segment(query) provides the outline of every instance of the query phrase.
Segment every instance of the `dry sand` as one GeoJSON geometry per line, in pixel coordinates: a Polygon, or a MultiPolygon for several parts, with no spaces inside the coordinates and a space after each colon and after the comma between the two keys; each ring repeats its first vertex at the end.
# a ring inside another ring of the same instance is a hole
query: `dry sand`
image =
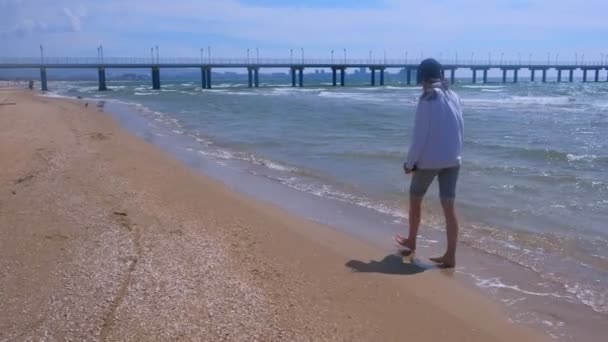
{"type": "Polygon", "coordinates": [[[109,116],[93,106],[86,108],[79,102],[38,97],[31,93],[1,90],[0,101],[17,103],[0,108],[0,341],[62,340],[155,341],[177,340],[202,341],[532,341],[540,337],[509,322],[497,307],[454,279],[450,270],[420,270],[345,234],[290,215],[281,210],[230,191],[227,187],[190,169],[119,127],[109,116]],[[355,273],[346,263],[361,271],[355,273]]]}

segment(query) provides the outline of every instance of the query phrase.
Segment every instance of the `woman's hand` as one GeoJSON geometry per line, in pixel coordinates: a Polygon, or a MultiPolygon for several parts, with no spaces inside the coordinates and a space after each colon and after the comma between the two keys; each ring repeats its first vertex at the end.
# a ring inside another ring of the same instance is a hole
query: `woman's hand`
{"type": "Polygon", "coordinates": [[[404,171],[406,175],[408,175],[412,173],[413,171],[413,169],[409,168],[407,165],[407,163],[404,163],[403,166],[404,171]]]}

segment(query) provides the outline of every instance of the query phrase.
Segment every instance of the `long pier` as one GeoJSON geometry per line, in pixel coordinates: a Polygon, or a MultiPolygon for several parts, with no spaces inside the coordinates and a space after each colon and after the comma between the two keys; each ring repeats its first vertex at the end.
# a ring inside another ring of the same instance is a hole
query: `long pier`
{"type": "MultiPolygon", "coordinates": [[[[321,69],[332,69],[332,86],[346,86],[346,70],[352,68],[370,70],[370,86],[385,85],[385,70],[390,69],[400,69],[405,75],[408,86],[416,81],[416,73],[419,60],[365,60],[345,59],[341,60],[311,59],[265,59],[205,58],[197,59],[187,58],[41,58],[0,58],[0,69],[39,69],[41,90],[48,91],[47,76],[47,69],[97,69],[99,86],[100,91],[107,90],[106,69],[150,69],[153,89],[161,89],[160,68],[195,68],[201,70],[201,88],[212,89],[212,73],[213,69],[231,68],[247,69],[248,87],[259,87],[260,69],[277,68],[290,69],[292,87],[304,87],[304,70],[308,68],[321,69]]],[[[583,82],[599,82],[601,70],[607,71],[605,81],[608,82],[608,61],[576,63],[562,62],[505,62],[477,61],[463,62],[442,62],[445,77],[454,83],[456,69],[470,69],[472,73],[472,83],[477,83],[479,74],[483,83],[488,83],[488,71],[494,69],[502,71],[502,83],[519,81],[519,71],[527,68],[530,72],[530,81],[537,82],[536,73],[540,73],[542,82],[547,82],[547,70],[557,70],[557,82],[562,82],[562,77],[565,72],[569,83],[574,81],[574,72],[580,69],[583,73],[583,82]]]]}

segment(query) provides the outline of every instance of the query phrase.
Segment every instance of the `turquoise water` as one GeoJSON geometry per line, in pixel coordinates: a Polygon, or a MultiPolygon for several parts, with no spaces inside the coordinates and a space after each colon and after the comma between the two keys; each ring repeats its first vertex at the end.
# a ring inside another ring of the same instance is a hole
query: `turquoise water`
{"type": "MultiPolygon", "coordinates": [[[[468,268],[460,269],[480,287],[516,293],[502,298],[554,301],[557,306],[579,305],[581,314],[603,321],[608,317],[608,145],[608,83],[545,84],[519,83],[504,85],[457,85],[453,87],[463,100],[465,124],[465,148],[458,192],[459,207],[463,218],[462,243],[470,249],[488,255],[523,271],[506,271],[512,278],[468,268]],[[525,278],[529,271],[537,278],[525,278]]],[[[195,81],[165,82],[161,90],[152,90],[149,83],[139,82],[110,82],[111,92],[98,93],[94,82],[54,83],[57,94],[141,104],[139,114],[166,134],[180,135],[192,141],[188,149],[221,165],[237,160],[252,174],[286,188],[376,212],[400,229],[405,229],[408,180],[401,168],[409,142],[419,88],[399,85],[372,88],[363,86],[335,88],[322,83],[294,89],[285,84],[269,84],[257,89],[249,89],[243,84],[218,84],[213,90],[201,90],[195,81]]],[[[437,201],[437,188],[432,186],[426,206],[425,226],[438,230],[442,223],[437,201]]],[[[577,334],[563,332],[562,326],[571,324],[563,311],[563,317],[537,320],[553,334],[564,339],[577,334]]]]}

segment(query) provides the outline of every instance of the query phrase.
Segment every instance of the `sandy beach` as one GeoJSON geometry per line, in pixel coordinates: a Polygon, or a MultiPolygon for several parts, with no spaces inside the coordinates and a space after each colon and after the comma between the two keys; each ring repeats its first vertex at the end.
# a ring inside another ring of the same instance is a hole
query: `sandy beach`
{"type": "Polygon", "coordinates": [[[293,216],[277,208],[231,191],[223,184],[195,172],[117,125],[111,117],[91,103],[39,97],[32,93],[6,89],[0,90],[0,103],[16,103],[0,106],[0,323],[0,341],[48,340],[111,341],[392,341],[540,341],[543,337],[511,323],[496,305],[455,279],[451,270],[427,269],[402,263],[400,258],[328,227],[293,216]]]}

